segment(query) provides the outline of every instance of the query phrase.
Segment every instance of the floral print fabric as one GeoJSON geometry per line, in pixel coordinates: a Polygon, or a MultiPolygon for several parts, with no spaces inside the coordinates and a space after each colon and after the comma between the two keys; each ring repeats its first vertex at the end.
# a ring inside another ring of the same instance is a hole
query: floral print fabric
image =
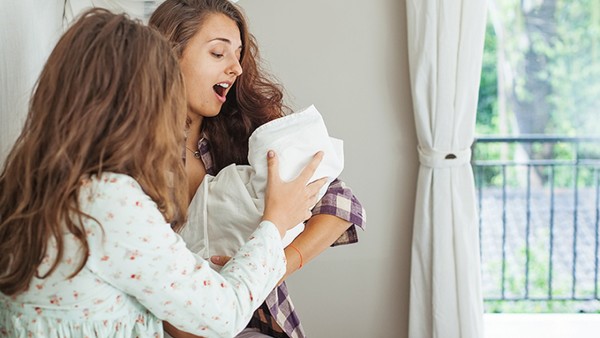
{"type": "MultiPolygon", "coordinates": [[[[264,220],[234,258],[218,273],[208,267],[208,263],[188,250],[180,236],[173,231],[154,203],[133,178],[122,174],[106,173],[100,177],[84,180],[80,192],[81,209],[94,218],[83,220],[91,253],[82,271],[70,278],[81,259],[80,243],[67,231],[63,236],[65,251],[56,270],[45,279],[34,278],[26,292],[13,297],[0,294],[0,336],[15,337],[163,337],[162,320],[166,320],[180,329],[207,337],[232,337],[246,326],[254,309],[258,307],[283,275],[285,270],[285,260],[279,232],[272,223],[264,220]]],[[[47,272],[56,256],[55,241],[50,241],[47,254],[39,268],[40,273],[47,272]]]]}

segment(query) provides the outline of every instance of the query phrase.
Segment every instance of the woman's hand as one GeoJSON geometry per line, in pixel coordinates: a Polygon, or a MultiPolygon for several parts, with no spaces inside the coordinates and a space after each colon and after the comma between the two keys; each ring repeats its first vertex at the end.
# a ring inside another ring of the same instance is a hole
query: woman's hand
{"type": "Polygon", "coordinates": [[[312,177],[323,157],[323,152],[318,152],[295,180],[288,182],[282,181],[279,175],[279,168],[278,159],[274,151],[270,150],[267,155],[268,167],[268,179],[265,197],[265,208],[263,216],[263,220],[268,220],[275,224],[278,228],[282,237],[285,235],[286,231],[292,228],[298,224],[310,218],[312,214],[310,210],[317,202],[317,195],[322,186],[326,183],[326,178],[322,178],[313,182],[308,185],[308,180],[312,177]]]}

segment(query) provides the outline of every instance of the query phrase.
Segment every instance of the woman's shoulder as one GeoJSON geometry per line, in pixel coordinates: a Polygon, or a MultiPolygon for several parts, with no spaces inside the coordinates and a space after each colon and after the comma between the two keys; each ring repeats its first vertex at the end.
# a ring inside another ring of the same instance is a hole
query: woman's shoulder
{"type": "Polygon", "coordinates": [[[82,179],[78,197],[81,210],[86,214],[92,217],[99,222],[106,228],[112,225],[127,224],[132,224],[137,222],[141,219],[150,219],[163,224],[164,218],[155,201],[145,192],[137,181],[131,176],[119,173],[105,172],[100,175],[96,175],[82,179]]]}
{"type": "Polygon", "coordinates": [[[122,199],[145,199],[149,198],[144,192],[139,183],[131,176],[125,174],[110,172],[104,172],[100,174],[82,178],[79,193],[79,199],[83,207],[90,204],[123,204],[122,199]]]}
{"type": "Polygon", "coordinates": [[[113,172],[104,172],[98,175],[94,175],[87,177],[83,177],[81,180],[81,187],[84,191],[89,189],[94,190],[100,189],[105,190],[141,190],[140,184],[132,177],[126,174],[117,173],[113,172]]]}

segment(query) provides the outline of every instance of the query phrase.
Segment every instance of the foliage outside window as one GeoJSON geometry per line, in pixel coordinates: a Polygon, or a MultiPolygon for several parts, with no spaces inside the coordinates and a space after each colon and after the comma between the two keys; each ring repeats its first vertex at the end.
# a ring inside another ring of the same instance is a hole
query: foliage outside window
{"type": "MultiPolygon", "coordinates": [[[[489,0],[490,6],[485,42],[476,129],[477,136],[492,135],[508,136],[531,135],[545,135],[574,137],[589,136],[600,136],[600,0],[489,0]]],[[[517,190],[523,187],[526,182],[542,190],[551,185],[557,189],[573,187],[593,188],[597,181],[597,168],[584,168],[576,172],[570,168],[557,168],[552,172],[546,167],[540,166],[525,174],[525,167],[508,167],[504,173],[501,166],[487,166],[479,168],[478,185],[491,189],[506,185],[517,190]]],[[[582,143],[576,150],[571,143],[494,143],[478,145],[475,149],[474,159],[511,161],[530,160],[555,160],[600,159],[600,143],[582,143]]],[[[576,302],[557,301],[508,304],[501,302],[486,302],[486,312],[576,312],[581,311],[576,302]]],[[[520,248],[516,254],[529,259],[529,287],[534,294],[538,288],[542,294],[548,283],[544,249],[538,249],[533,244],[527,252],[520,248]]],[[[518,288],[523,282],[522,275],[508,275],[507,288],[518,288]]],[[[570,288],[557,282],[556,291],[570,288]]],[[[597,313],[600,306],[590,310],[597,313]]]]}

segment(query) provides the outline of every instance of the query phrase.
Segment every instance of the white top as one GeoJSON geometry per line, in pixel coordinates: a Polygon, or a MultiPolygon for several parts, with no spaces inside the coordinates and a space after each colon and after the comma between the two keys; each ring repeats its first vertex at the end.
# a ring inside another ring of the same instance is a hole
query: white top
{"type": "MultiPolygon", "coordinates": [[[[166,320],[183,330],[207,337],[232,337],[246,326],[254,309],[258,307],[285,272],[285,259],[279,233],[274,224],[263,221],[236,256],[218,273],[209,268],[208,263],[188,250],[180,236],[175,233],[159,211],[156,205],[133,178],[122,174],[106,173],[99,178],[84,181],[80,193],[81,209],[103,225],[88,219],[84,220],[90,251],[89,259],[82,271],[72,278],[68,279],[79,259],[79,245],[72,234],[64,233],[65,252],[56,271],[46,279],[33,279],[28,291],[13,298],[0,294],[0,333],[13,337],[133,337],[163,337],[162,320],[166,320]]],[[[49,243],[48,254],[39,269],[41,273],[47,271],[55,254],[55,243],[49,243]]]]}

